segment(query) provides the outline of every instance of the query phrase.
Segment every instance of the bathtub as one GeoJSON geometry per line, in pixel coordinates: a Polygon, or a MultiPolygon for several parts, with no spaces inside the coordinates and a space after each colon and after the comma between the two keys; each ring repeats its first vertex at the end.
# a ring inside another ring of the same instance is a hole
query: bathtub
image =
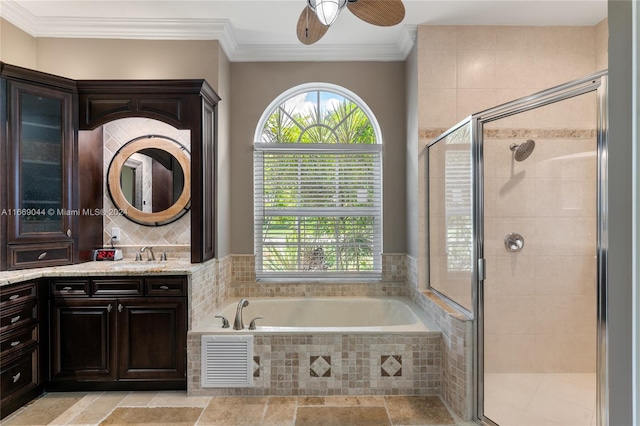
{"type": "Polygon", "coordinates": [[[244,330],[232,330],[239,298],[235,298],[208,317],[199,319],[188,333],[188,348],[187,387],[190,395],[207,396],[254,395],[300,396],[305,395],[441,395],[442,361],[442,334],[408,298],[396,297],[327,297],[293,298],[247,298],[250,304],[243,309],[244,330]],[[211,387],[202,384],[203,377],[209,377],[207,367],[211,365],[202,339],[210,339],[212,335],[227,335],[232,340],[250,339],[252,348],[247,355],[247,376],[253,374],[248,387],[211,387]],[[263,315],[255,330],[248,330],[251,319],[263,315]],[[222,321],[213,315],[223,315],[229,320],[230,328],[222,328],[222,321]]]}
{"type": "MultiPolygon", "coordinates": [[[[259,316],[265,317],[256,321],[256,330],[249,330],[255,333],[388,333],[392,332],[405,333],[440,333],[435,327],[417,308],[409,298],[395,297],[378,298],[370,297],[340,297],[338,298],[248,298],[250,304],[243,309],[243,320],[246,333],[252,319],[259,316]]],[[[223,329],[221,319],[212,317],[198,323],[193,331],[208,331],[238,333],[240,330],[232,330],[239,297],[217,311],[213,315],[221,315],[228,319],[231,327],[223,329]]]]}

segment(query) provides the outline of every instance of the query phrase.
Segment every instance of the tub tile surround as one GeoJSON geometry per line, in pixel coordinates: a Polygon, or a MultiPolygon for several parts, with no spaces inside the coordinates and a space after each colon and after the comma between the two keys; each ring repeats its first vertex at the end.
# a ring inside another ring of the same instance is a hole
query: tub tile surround
{"type": "Polygon", "coordinates": [[[462,419],[471,419],[471,321],[429,292],[423,292],[418,284],[417,260],[404,254],[383,254],[383,280],[379,282],[356,283],[352,282],[326,283],[256,282],[253,255],[230,255],[218,261],[210,261],[198,276],[192,274],[192,319],[190,329],[194,329],[198,318],[210,317],[215,310],[242,297],[320,297],[365,296],[374,297],[397,296],[409,297],[440,329],[441,335],[307,335],[256,335],[254,342],[254,388],[200,388],[201,353],[201,336],[207,332],[189,332],[188,341],[187,389],[190,395],[206,396],[257,395],[304,395],[315,396],[338,395],[439,395],[453,412],[462,419]],[[322,374],[311,375],[312,364],[321,358],[330,366],[330,370],[324,369],[322,374]]]}
{"type": "Polygon", "coordinates": [[[254,355],[260,359],[259,374],[254,376],[254,386],[247,388],[200,388],[201,336],[207,332],[189,333],[188,384],[189,394],[196,396],[268,395],[291,396],[303,395],[314,396],[341,395],[439,395],[441,386],[440,336],[427,335],[384,335],[378,334],[346,335],[298,334],[292,335],[264,334],[254,334],[254,355]],[[401,368],[389,366],[388,359],[401,360],[401,368]]]}

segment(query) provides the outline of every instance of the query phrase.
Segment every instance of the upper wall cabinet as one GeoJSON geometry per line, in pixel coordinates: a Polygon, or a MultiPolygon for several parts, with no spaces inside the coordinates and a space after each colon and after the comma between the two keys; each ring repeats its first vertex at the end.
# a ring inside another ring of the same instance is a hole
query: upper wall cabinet
{"type": "Polygon", "coordinates": [[[6,64],[0,62],[0,270],[60,265],[87,260],[90,249],[102,246],[102,216],[84,214],[102,209],[102,184],[103,174],[101,125],[120,118],[143,117],[163,121],[177,128],[191,130],[191,263],[201,263],[214,257],[215,239],[216,185],[217,103],[221,100],[205,80],[92,80],[76,81],[6,64]]]}
{"type": "Polygon", "coordinates": [[[0,142],[1,158],[1,236],[2,242],[0,263],[3,269],[13,269],[70,264],[77,261],[78,207],[77,192],[77,94],[74,81],[3,64],[1,71],[1,109],[2,137],[0,142]]]}
{"type": "Polygon", "coordinates": [[[201,263],[214,257],[215,239],[216,148],[217,142],[217,103],[221,100],[205,80],[92,80],[90,81],[77,81],[80,109],[80,131],[92,130],[108,122],[121,118],[140,117],[150,118],[165,122],[179,129],[190,130],[191,162],[191,263],[201,263]]]}

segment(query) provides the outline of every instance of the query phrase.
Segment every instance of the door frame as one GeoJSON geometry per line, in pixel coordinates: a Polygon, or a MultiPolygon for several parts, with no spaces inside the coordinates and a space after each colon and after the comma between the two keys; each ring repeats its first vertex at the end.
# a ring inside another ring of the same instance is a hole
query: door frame
{"type": "Polygon", "coordinates": [[[473,255],[475,266],[473,276],[473,298],[474,308],[473,333],[473,406],[474,420],[486,425],[496,426],[496,424],[484,415],[484,292],[485,269],[484,246],[484,215],[483,126],[487,123],[595,91],[597,102],[596,128],[597,148],[597,198],[596,202],[597,252],[597,287],[596,390],[596,414],[598,426],[609,426],[608,400],[609,396],[607,358],[608,354],[607,275],[608,224],[607,189],[607,133],[608,129],[607,94],[607,69],[576,80],[473,114],[470,118],[471,123],[473,190],[473,222],[474,242],[473,255]]]}

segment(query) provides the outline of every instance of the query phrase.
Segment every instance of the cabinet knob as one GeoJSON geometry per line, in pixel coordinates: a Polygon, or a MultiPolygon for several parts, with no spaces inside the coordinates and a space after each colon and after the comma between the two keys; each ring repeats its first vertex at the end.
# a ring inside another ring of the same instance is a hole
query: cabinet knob
{"type": "Polygon", "coordinates": [[[124,305],[120,304],[118,306],[118,312],[122,312],[123,308],[123,306],[124,305]]]}
{"type": "Polygon", "coordinates": [[[12,376],[13,383],[15,383],[20,379],[21,373],[19,373],[14,376],[12,376]]]}
{"type": "Polygon", "coordinates": [[[19,320],[21,316],[19,315],[14,317],[10,319],[11,324],[12,324],[16,323],[18,320],[19,322],[19,320]]]}
{"type": "Polygon", "coordinates": [[[47,256],[47,252],[42,252],[37,258],[38,260],[42,260],[43,259],[47,256]]]}
{"type": "Polygon", "coordinates": [[[68,229],[66,233],[68,237],[71,237],[72,235],[72,233],[70,229],[68,229]]]}
{"type": "Polygon", "coordinates": [[[11,348],[12,347],[15,347],[19,345],[21,343],[18,339],[18,341],[14,341],[10,343],[11,348]]]}
{"type": "Polygon", "coordinates": [[[11,296],[10,295],[9,300],[11,300],[12,301],[17,299],[21,296],[19,294],[15,294],[11,296]]]}
{"type": "Polygon", "coordinates": [[[112,306],[110,303],[107,307],[107,311],[110,313],[112,310],[112,306]]]}

